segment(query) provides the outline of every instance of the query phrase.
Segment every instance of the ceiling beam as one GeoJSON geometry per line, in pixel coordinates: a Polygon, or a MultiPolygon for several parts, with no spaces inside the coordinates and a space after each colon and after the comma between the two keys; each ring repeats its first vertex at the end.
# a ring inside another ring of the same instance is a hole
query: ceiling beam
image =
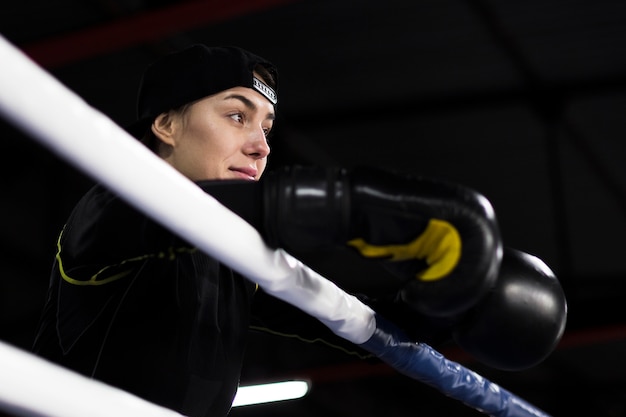
{"type": "Polygon", "coordinates": [[[19,46],[30,58],[45,68],[55,68],[86,59],[146,43],[160,40],[169,36],[255,12],[259,12],[277,6],[295,1],[293,0],[227,0],[217,1],[195,0],[181,3],[151,11],[144,12],[67,34],[19,46]]]}

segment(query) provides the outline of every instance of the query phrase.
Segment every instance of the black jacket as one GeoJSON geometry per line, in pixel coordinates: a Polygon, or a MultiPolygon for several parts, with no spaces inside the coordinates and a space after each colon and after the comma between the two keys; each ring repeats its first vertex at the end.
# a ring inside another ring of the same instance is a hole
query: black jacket
{"type": "MultiPolygon", "coordinates": [[[[102,186],[95,186],[78,202],[58,239],[58,250],[52,271],[48,296],[34,345],[34,352],[61,365],[192,417],[215,417],[228,415],[239,381],[255,292],[259,295],[255,284],[196,248],[139,212],[102,186]]],[[[255,303],[266,309],[254,315],[257,328],[275,323],[281,332],[290,332],[284,320],[296,322],[292,327],[304,335],[318,332],[333,344],[354,347],[331,333],[317,321],[300,312],[286,314],[279,309],[292,307],[265,296],[265,301],[255,303]]],[[[367,352],[355,350],[359,355],[367,352]]]]}

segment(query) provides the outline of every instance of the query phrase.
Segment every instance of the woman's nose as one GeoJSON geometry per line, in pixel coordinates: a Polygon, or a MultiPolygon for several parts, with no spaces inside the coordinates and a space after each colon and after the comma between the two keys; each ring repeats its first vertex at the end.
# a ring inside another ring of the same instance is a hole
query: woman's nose
{"type": "Polygon", "coordinates": [[[250,144],[248,153],[258,158],[263,158],[269,155],[270,149],[265,132],[262,127],[255,130],[250,141],[250,144]]]}

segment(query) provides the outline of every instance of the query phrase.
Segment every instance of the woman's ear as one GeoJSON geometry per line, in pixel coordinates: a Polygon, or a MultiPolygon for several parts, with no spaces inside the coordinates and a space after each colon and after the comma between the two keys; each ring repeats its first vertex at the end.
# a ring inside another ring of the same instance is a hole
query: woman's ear
{"type": "Polygon", "coordinates": [[[151,126],[151,129],[155,136],[162,142],[168,145],[173,146],[175,145],[175,140],[174,136],[175,128],[175,123],[172,116],[171,112],[162,113],[156,117],[151,126]]]}

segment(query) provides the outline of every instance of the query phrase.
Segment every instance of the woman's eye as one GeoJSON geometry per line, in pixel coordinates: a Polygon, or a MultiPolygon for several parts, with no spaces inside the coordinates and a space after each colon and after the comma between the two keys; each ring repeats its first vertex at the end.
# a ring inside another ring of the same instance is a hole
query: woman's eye
{"type": "Polygon", "coordinates": [[[231,118],[237,122],[239,122],[239,123],[243,122],[243,115],[241,113],[238,113],[230,115],[231,118]]]}

